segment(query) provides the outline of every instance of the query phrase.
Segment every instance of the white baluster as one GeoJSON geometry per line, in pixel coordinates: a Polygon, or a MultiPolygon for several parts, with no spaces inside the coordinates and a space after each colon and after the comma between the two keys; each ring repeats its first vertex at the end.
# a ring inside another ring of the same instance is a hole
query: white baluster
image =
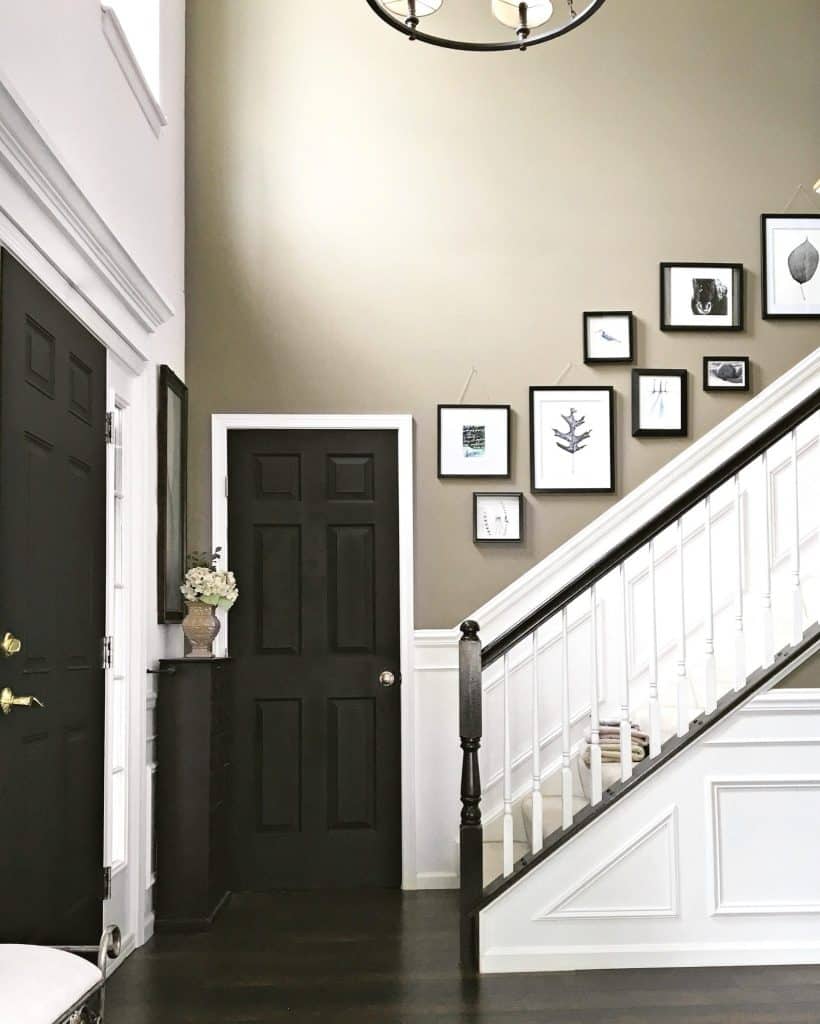
{"type": "Polygon", "coordinates": [[[803,629],[802,625],[803,617],[801,585],[800,550],[799,482],[798,469],[798,448],[797,433],[796,429],[791,432],[792,449],[791,454],[793,485],[793,546],[792,569],[792,619],[791,642],[794,646],[802,641],[803,629]]]}
{"type": "Polygon", "coordinates": [[[542,848],[543,840],[543,800],[541,787],[539,704],[539,681],[537,659],[537,645],[536,632],[532,636],[532,816],[531,847],[533,853],[537,853],[542,848]]]}
{"type": "Polygon", "coordinates": [[[735,601],[735,691],[743,690],[746,682],[746,659],[744,627],[743,561],[744,563],[742,516],[742,500],[739,474],[734,475],[734,507],[736,538],[736,578],[735,601]]]}
{"type": "Polygon", "coordinates": [[[599,699],[598,623],[597,618],[597,589],[594,583],[590,591],[591,609],[591,696],[590,750],[591,802],[594,806],[602,799],[602,758],[600,744],[599,699]]]}
{"type": "Polygon", "coordinates": [[[708,495],[704,502],[705,585],[704,633],[705,647],[704,674],[705,686],[705,709],[708,714],[715,710],[717,701],[716,666],[714,644],[714,614],[712,564],[712,534],[711,501],[708,495]]]}
{"type": "Polygon", "coordinates": [[[677,521],[677,556],[679,581],[679,625],[677,675],[678,679],[677,694],[677,710],[678,714],[677,733],[680,737],[687,733],[689,725],[689,709],[688,704],[689,696],[686,663],[686,622],[685,615],[683,523],[680,517],[677,521]]]}
{"type": "Polygon", "coordinates": [[[654,548],[654,541],[650,539],[648,546],[649,621],[649,715],[650,757],[656,756],[660,753],[661,745],[661,731],[660,710],[658,690],[658,651],[656,605],[655,557],[654,548]]]}
{"type": "Polygon", "coordinates": [[[761,467],[763,483],[761,506],[763,514],[762,519],[762,529],[763,533],[761,551],[763,559],[761,596],[762,622],[761,636],[762,642],[762,666],[767,667],[774,662],[774,633],[771,591],[771,551],[770,522],[770,478],[768,464],[768,450],[761,455],[761,467]]]}
{"type": "Polygon", "coordinates": [[[623,648],[622,696],[621,700],[620,733],[621,779],[625,781],[632,776],[632,749],[630,711],[629,680],[629,655],[627,595],[625,563],[621,562],[619,569],[621,597],[623,648]]]}
{"type": "Polygon", "coordinates": [[[567,607],[564,607],[561,612],[562,646],[562,700],[561,704],[562,718],[562,770],[561,774],[562,788],[562,826],[565,830],[571,826],[573,818],[573,790],[570,758],[571,752],[569,667],[568,644],[567,607]]]}
{"type": "Polygon", "coordinates": [[[510,688],[509,655],[505,653],[503,663],[503,712],[504,722],[503,745],[503,873],[506,878],[513,872],[514,856],[514,836],[512,806],[512,782],[510,736],[510,688]]]}

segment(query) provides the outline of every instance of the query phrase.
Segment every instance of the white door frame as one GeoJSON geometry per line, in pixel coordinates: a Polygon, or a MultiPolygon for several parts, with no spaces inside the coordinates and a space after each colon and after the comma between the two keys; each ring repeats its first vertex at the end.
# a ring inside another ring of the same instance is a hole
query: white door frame
{"type": "MultiPolygon", "coordinates": [[[[225,566],[229,566],[227,481],[228,465],[227,435],[230,430],[395,430],[397,435],[399,511],[399,568],[401,692],[400,697],[401,728],[402,888],[416,888],[415,740],[415,701],[413,662],[414,620],[413,421],[410,414],[222,414],[211,416],[212,470],[212,546],[222,548],[225,566]]],[[[226,653],[228,644],[227,616],[223,616],[219,641],[221,653],[226,653]]],[[[244,581],[238,580],[240,590],[244,581]]]]}

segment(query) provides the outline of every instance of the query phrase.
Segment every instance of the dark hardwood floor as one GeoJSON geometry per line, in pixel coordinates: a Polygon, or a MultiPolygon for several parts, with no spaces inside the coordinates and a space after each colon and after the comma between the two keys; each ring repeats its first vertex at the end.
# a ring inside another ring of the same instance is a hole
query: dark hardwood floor
{"type": "Polygon", "coordinates": [[[237,895],[209,933],[186,936],[159,935],[124,964],[110,983],[106,1024],[275,1024],[279,1022],[453,1022],[476,1021],[503,1024],[814,1024],[820,1021],[820,967],[787,967],[625,971],[472,977],[462,975],[457,965],[457,921],[454,893],[368,892],[237,895]]]}

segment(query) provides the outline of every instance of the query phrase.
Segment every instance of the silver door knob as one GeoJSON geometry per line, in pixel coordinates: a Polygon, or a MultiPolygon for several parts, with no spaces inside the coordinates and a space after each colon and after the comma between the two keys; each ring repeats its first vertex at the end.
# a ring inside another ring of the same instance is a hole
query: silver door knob
{"type": "Polygon", "coordinates": [[[388,670],[383,670],[379,676],[379,683],[384,687],[388,688],[393,686],[396,681],[394,673],[388,670]]]}

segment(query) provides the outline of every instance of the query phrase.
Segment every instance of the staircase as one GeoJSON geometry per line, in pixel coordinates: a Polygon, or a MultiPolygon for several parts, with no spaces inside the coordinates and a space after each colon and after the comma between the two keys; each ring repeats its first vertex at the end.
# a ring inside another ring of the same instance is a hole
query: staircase
{"type": "MultiPolygon", "coordinates": [[[[735,962],[744,934],[737,921],[778,914],[803,926],[820,908],[820,894],[800,902],[776,894],[771,903],[725,896],[744,883],[742,866],[730,878],[720,875],[732,858],[720,846],[727,792],[781,793],[820,793],[820,757],[817,784],[793,772],[782,785],[750,770],[742,736],[732,734],[751,702],[820,649],[820,390],[812,392],[549,598],[483,648],[477,621],[462,623],[459,658],[459,707],[462,756],[460,856],[462,962],[478,970],[534,970],[644,963],[638,949],[652,945],[651,963],[735,962]],[[692,854],[689,835],[705,840],[695,822],[703,807],[688,809],[687,793],[702,793],[707,771],[725,772],[742,768],[742,784],[715,782],[709,794],[716,895],[702,923],[695,903],[684,911],[676,893],[685,870],[676,860],[692,854]],[[651,941],[616,945],[621,958],[602,955],[588,922],[597,921],[600,935],[616,920],[641,919],[651,941]],[[714,959],[687,941],[665,941],[709,934],[715,931],[714,959]],[[679,921],[659,937],[659,917],[679,921]],[[589,885],[599,889],[600,908],[589,903],[589,885]],[[647,820],[635,816],[643,803],[647,820]]],[[[796,937],[783,925],[788,958],[820,963],[820,944],[796,937]]],[[[760,744],[794,767],[788,739],[771,736],[760,744]]],[[[761,946],[748,962],[775,962],[777,954],[761,946]]],[[[800,839],[820,846],[820,830],[800,839]]],[[[799,748],[811,754],[808,739],[799,748]]]]}

